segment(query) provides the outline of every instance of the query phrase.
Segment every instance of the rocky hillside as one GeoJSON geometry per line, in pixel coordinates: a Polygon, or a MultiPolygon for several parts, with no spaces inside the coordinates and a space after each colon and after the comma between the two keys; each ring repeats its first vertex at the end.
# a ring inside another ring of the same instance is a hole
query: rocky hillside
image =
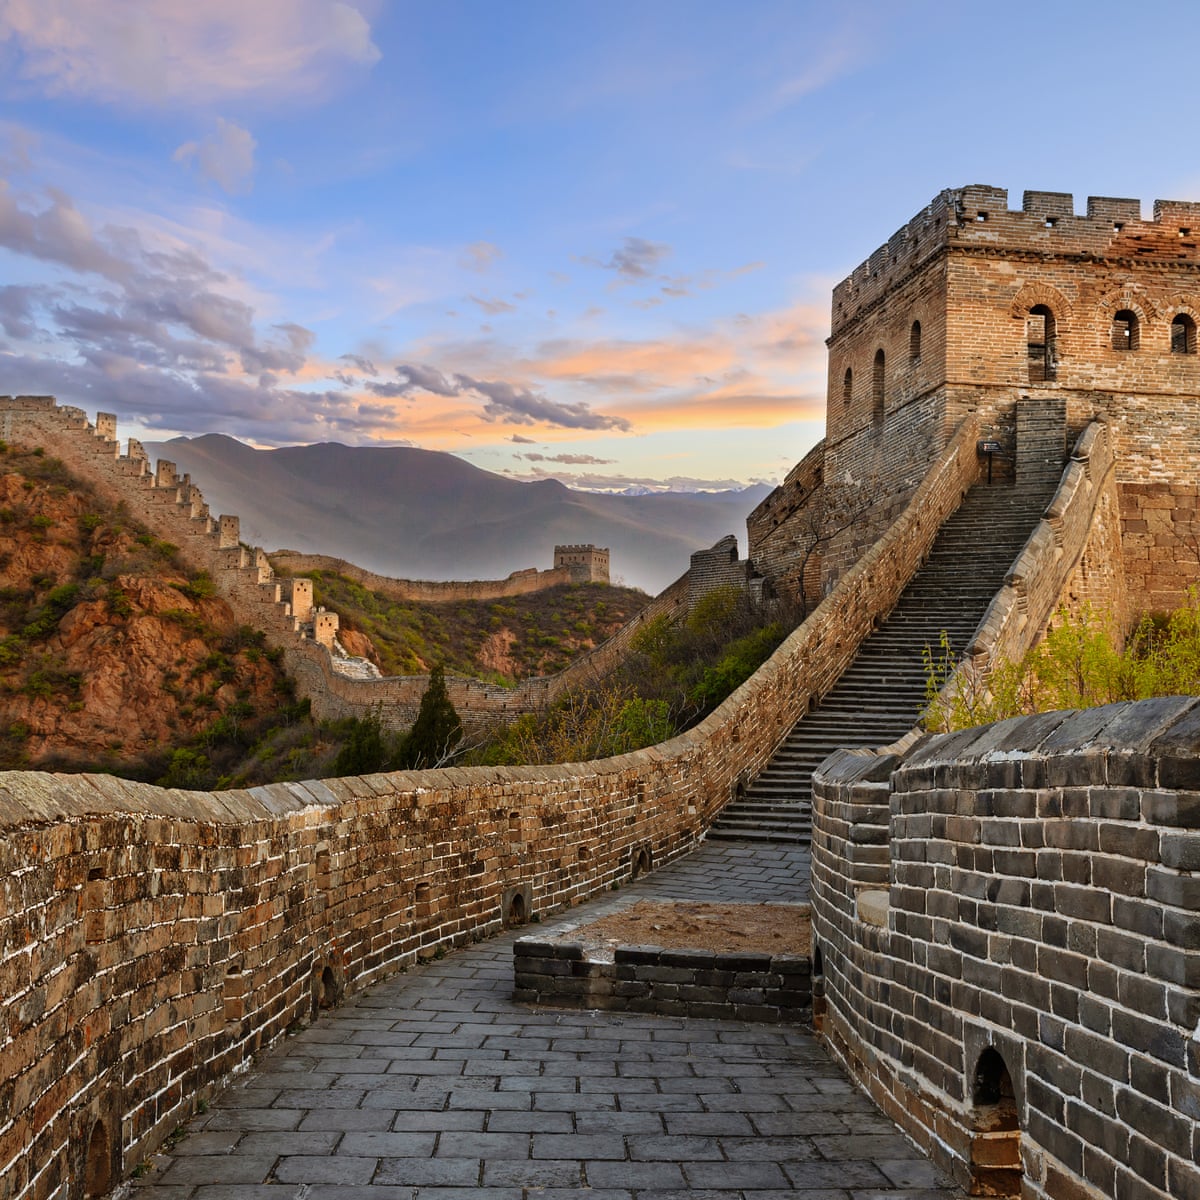
{"type": "Polygon", "coordinates": [[[636,589],[600,584],[569,584],[506,599],[427,603],[395,601],[335,572],[312,571],[315,601],[339,613],[341,642],[350,653],[372,659],[385,675],[423,674],[439,663],[452,673],[511,682],[560,671],[575,658],[604,642],[646,605],[651,598],[636,589]]]}
{"type": "Polygon", "coordinates": [[[211,581],[184,568],[171,544],[156,540],[119,511],[104,504],[60,462],[39,452],[4,447],[0,457],[0,768],[87,766],[150,778],[160,777],[177,746],[226,742],[291,702],[291,685],[255,631],[237,627],[228,606],[214,596],[211,581]]]}

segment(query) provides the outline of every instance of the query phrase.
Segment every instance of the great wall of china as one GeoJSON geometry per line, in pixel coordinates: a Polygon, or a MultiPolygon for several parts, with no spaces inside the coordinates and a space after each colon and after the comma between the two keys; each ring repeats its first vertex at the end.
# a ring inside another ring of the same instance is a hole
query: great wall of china
{"type": "MultiPolygon", "coordinates": [[[[608,581],[610,551],[590,545],[556,546],[554,567],[547,571],[525,570],[498,581],[435,583],[387,579],[332,557],[281,552],[274,557],[288,573],[277,576],[265,551],[242,545],[237,515],[212,516],[198,484],[165,459],[153,465],[136,439],[129,439],[122,455],[115,415],[98,413],[93,424],[83,411],[46,396],[0,396],[0,437],[23,444],[38,445],[65,461],[115,503],[121,503],[157,536],[178,546],[186,561],[211,575],[218,593],[231,605],[239,621],[264,630],[269,644],[283,651],[285,665],[318,718],[362,717],[376,712],[387,725],[404,730],[414,720],[429,678],[425,675],[382,677],[372,670],[356,671],[337,652],[338,614],[314,607],[312,581],[293,573],[307,569],[338,570],[388,596],[437,602],[519,595],[564,583],[608,581]]],[[[688,595],[687,574],[651,601],[638,617],[603,643],[554,675],[523,680],[511,688],[466,677],[447,676],[447,690],[469,731],[542,708],[564,692],[602,676],[618,664],[641,623],[659,614],[679,615],[688,595]]]]}
{"type": "MultiPolygon", "coordinates": [[[[15,1200],[88,1195],[89,1178],[119,1179],[248,1058],[299,1019],[419,957],[497,929],[516,911],[541,912],[611,887],[641,863],[665,863],[692,848],[730,797],[762,770],[795,722],[828,692],[929,554],[939,528],[1000,454],[1012,488],[1057,479],[1055,494],[983,620],[967,654],[976,666],[1034,645],[1059,605],[1101,604],[1126,624],[1140,607],[1174,604],[1199,572],[1189,557],[1200,468],[1199,205],[1160,202],[1147,222],[1135,201],[1094,199],[1078,218],[1068,195],[1029,192],[1017,211],[997,188],[945,191],[835,291],[826,440],[749,519],[751,568],[777,590],[808,588],[817,607],[755,675],[699,726],[663,745],[603,762],[532,768],[475,768],[320,781],[209,794],[166,791],[109,777],[9,773],[0,780],[3,880],[0,926],[4,1071],[0,1076],[0,1187],[15,1200]],[[811,509],[827,485],[856,479],[877,496],[852,527],[811,555],[811,509]]],[[[849,1071],[962,1184],[1052,1200],[1108,1196],[1155,1200],[1197,1194],[1200,1147],[1200,730],[1195,699],[1168,699],[1071,715],[1051,714],[829,759],[813,784],[813,981],[827,1042],[849,1071]]],[[[197,533],[228,585],[265,600],[281,638],[295,617],[236,540],[197,511],[197,533]]],[[[82,416],[52,452],[74,462],[82,416]]],[[[114,477],[146,471],[106,450],[114,477]]],[[[715,560],[741,572],[726,547],[715,560]]]]}

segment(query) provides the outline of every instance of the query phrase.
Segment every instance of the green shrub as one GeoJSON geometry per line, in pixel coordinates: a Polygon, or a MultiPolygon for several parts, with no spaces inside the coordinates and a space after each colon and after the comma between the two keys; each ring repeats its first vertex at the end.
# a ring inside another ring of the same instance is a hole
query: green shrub
{"type": "Polygon", "coordinates": [[[1182,607],[1166,616],[1145,616],[1123,646],[1109,617],[1088,606],[1076,617],[1061,609],[1046,636],[1018,662],[999,661],[986,676],[968,669],[960,672],[946,697],[939,694],[956,666],[943,633],[940,653],[926,652],[927,696],[926,727],[939,731],[965,728],[1027,713],[1094,707],[1122,700],[1137,700],[1166,695],[1186,695],[1200,693],[1200,589],[1192,586],[1182,607]]]}

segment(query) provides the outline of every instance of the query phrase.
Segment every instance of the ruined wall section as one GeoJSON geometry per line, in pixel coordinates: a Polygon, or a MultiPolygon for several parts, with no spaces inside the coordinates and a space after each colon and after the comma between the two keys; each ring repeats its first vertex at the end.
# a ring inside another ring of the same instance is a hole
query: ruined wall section
{"type": "Polygon", "coordinates": [[[573,582],[572,572],[566,566],[543,570],[530,568],[513,572],[503,580],[477,581],[414,581],[381,576],[338,557],[287,550],[271,552],[269,559],[274,569],[291,574],[319,571],[339,574],[351,579],[372,591],[398,602],[431,603],[493,600],[525,595],[573,582]]]}
{"type": "Polygon", "coordinates": [[[270,644],[288,650],[298,642],[298,624],[262,552],[249,549],[240,544],[238,517],[229,515],[213,517],[200,491],[187,474],[178,475],[173,463],[161,459],[154,470],[135,438],[124,456],[116,437],[116,418],[111,414],[98,414],[94,426],[78,408],[57,405],[53,397],[0,397],[0,436],[43,447],[82,473],[111,503],[124,505],[131,515],[158,537],[177,546],[186,563],[211,575],[218,594],[229,603],[240,621],[264,630],[270,644]]]}
{"type": "Polygon", "coordinates": [[[1194,935],[1200,920],[1199,700],[1175,697],[1072,713],[1042,714],[924,740],[904,754],[839,751],[815,775],[812,893],[814,997],[827,1043],[870,1094],[966,1190],[1042,1198],[1127,1196],[1158,1200],[1195,1194],[1200,1156],[1200,991],[1194,935]]]}
{"type": "Polygon", "coordinates": [[[708,549],[695,552],[690,556],[688,576],[688,604],[690,610],[710,592],[728,588],[744,591],[748,585],[750,565],[747,560],[739,559],[737,541],[735,535],[727,535],[708,549]]]}

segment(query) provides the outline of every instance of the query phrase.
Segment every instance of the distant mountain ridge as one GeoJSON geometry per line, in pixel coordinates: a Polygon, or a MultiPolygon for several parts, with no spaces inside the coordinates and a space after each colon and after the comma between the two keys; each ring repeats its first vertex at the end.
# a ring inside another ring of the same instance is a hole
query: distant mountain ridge
{"type": "Polygon", "coordinates": [[[335,442],[260,451],[224,434],[145,444],[150,456],[175,462],[201,489],[213,512],[239,514],[243,539],[271,550],[285,548],[339,556],[380,574],[413,579],[499,579],[520,568],[551,566],[555,544],[591,543],[611,548],[613,578],[655,594],[687,569],[690,554],[733,532],[744,546],[745,516],[771,490],[764,484],[728,493],[664,493],[634,496],[575,491],[554,480],[521,482],[488,472],[448,453],[405,447],[349,447],[335,442]]]}

